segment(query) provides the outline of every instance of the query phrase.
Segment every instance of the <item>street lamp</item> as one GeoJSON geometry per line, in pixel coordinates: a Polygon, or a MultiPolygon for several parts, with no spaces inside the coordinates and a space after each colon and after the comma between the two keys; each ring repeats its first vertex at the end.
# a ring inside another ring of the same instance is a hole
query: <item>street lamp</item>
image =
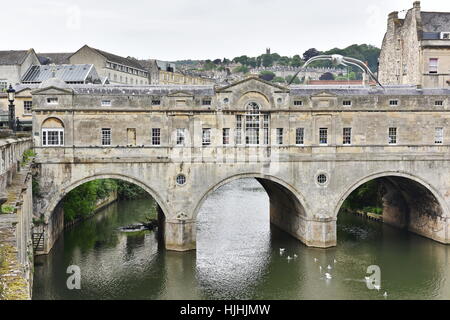
{"type": "Polygon", "coordinates": [[[16,92],[13,88],[11,84],[10,83],[9,87],[6,92],[7,92],[7,98],[9,102],[9,128],[14,132],[16,131],[16,127],[15,110],[14,99],[15,101],[15,92],[16,92]]]}

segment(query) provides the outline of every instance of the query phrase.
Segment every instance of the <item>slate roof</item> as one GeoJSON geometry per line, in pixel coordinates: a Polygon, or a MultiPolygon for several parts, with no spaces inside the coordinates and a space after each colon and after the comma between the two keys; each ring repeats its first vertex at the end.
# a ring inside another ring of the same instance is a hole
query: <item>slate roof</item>
{"type": "Polygon", "coordinates": [[[29,51],[30,50],[12,50],[8,51],[0,51],[0,65],[17,65],[22,64],[22,63],[29,51]]]}
{"type": "MultiPolygon", "coordinates": [[[[97,73],[93,71],[94,66],[91,64],[82,64],[78,65],[55,65],[55,77],[65,82],[84,82],[89,75],[93,76],[98,79],[97,73]]],[[[40,83],[48,79],[53,77],[53,66],[45,65],[43,66],[35,65],[31,66],[22,78],[21,83],[40,83]]]]}
{"type": "Polygon", "coordinates": [[[45,65],[50,64],[62,65],[63,64],[70,64],[70,59],[69,61],[70,56],[74,53],[37,53],[38,57],[41,63],[45,65]]]}
{"type": "Polygon", "coordinates": [[[157,95],[162,96],[180,92],[185,92],[197,96],[213,96],[215,93],[213,85],[207,86],[171,85],[137,86],[124,86],[108,85],[104,86],[100,85],[71,85],[70,87],[74,92],[76,94],[86,94],[109,95],[157,95]]]}
{"type": "Polygon", "coordinates": [[[421,16],[423,32],[425,33],[448,32],[450,32],[450,12],[421,12],[421,16]]]}
{"type": "Polygon", "coordinates": [[[130,58],[126,58],[110,53],[97,49],[90,47],[88,48],[90,48],[106,58],[108,61],[131,67],[145,71],[146,70],[136,59],[130,58]]]}

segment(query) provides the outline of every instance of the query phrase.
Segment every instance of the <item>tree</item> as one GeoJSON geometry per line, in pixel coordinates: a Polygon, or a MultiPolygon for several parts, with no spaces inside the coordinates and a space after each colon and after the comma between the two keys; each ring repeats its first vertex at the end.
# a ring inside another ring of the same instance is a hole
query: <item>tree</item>
{"type": "Polygon", "coordinates": [[[233,73],[248,73],[249,70],[247,66],[243,65],[238,67],[237,67],[233,69],[233,73]]]}
{"type": "Polygon", "coordinates": [[[213,60],[213,62],[216,66],[217,65],[221,64],[222,60],[220,59],[217,59],[213,60]]]}
{"type": "Polygon", "coordinates": [[[280,77],[276,77],[271,81],[273,82],[280,83],[284,83],[286,82],[284,78],[280,77]]]}
{"type": "MultiPolygon", "coordinates": [[[[294,77],[296,78],[291,82],[294,84],[299,84],[301,83],[299,78],[298,77],[294,77]]],[[[289,83],[291,80],[293,76],[292,75],[288,75],[287,77],[286,75],[286,79],[285,77],[287,83],[289,83]]]]}
{"type": "Polygon", "coordinates": [[[264,80],[267,81],[272,81],[275,77],[275,73],[274,73],[270,71],[263,71],[259,74],[259,78],[264,80]]]}
{"type": "Polygon", "coordinates": [[[303,59],[305,62],[309,60],[311,58],[315,56],[317,56],[321,54],[321,52],[314,48],[311,48],[309,49],[303,53],[303,59]]]}
{"type": "Polygon", "coordinates": [[[303,63],[303,62],[300,56],[298,55],[294,55],[292,59],[291,60],[291,66],[294,67],[300,67],[303,63]]]}
{"type": "Polygon", "coordinates": [[[262,65],[265,67],[271,67],[273,64],[273,60],[272,55],[266,54],[262,56],[262,65]]]}
{"type": "Polygon", "coordinates": [[[334,80],[334,77],[332,73],[328,72],[327,72],[323,74],[322,74],[319,79],[320,80],[334,80]]]}

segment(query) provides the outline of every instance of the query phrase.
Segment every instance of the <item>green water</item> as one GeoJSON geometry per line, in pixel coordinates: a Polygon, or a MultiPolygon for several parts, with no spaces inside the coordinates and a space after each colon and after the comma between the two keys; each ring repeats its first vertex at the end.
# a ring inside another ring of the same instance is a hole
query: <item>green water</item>
{"type": "Polygon", "coordinates": [[[110,206],[93,218],[65,231],[50,254],[36,258],[33,299],[450,299],[450,247],[379,223],[343,213],[338,218],[338,244],[336,248],[324,249],[308,248],[295,239],[270,225],[268,196],[255,180],[241,180],[222,187],[208,198],[200,212],[197,233],[197,251],[181,253],[166,251],[158,245],[157,237],[154,232],[128,234],[117,231],[118,227],[141,221],[155,208],[152,200],[121,201],[110,206]],[[364,279],[369,265],[378,265],[381,270],[381,290],[369,290],[364,279]],[[66,270],[69,265],[78,265],[81,271],[81,290],[69,290],[66,285],[67,276],[66,270]],[[324,272],[331,273],[332,279],[325,279],[324,272]],[[279,248],[285,248],[285,253],[281,257],[279,248]],[[294,253],[298,258],[288,260],[294,253]],[[330,264],[331,270],[325,269],[330,264]],[[389,296],[383,297],[384,291],[389,296]]]}

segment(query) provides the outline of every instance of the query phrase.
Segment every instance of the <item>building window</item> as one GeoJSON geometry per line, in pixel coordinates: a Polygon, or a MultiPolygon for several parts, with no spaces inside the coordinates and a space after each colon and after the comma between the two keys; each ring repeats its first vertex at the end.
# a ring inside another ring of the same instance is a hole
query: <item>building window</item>
{"type": "Polygon", "coordinates": [[[395,99],[391,99],[390,101],[389,99],[389,105],[392,106],[398,106],[399,102],[399,101],[395,99]]]}
{"type": "Polygon", "coordinates": [[[176,133],[176,145],[183,146],[184,146],[185,142],[185,129],[183,128],[177,128],[176,133]]]}
{"type": "Polygon", "coordinates": [[[303,101],[301,100],[294,100],[294,106],[303,106],[303,101]]]}
{"type": "Polygon", "coordinates": [[[328,128],[320,128],[319,131],[319,144],[324,145],[326,145],[328,142],[328,128]]]}
{"type": "Polygon", "coordinates": [[[283,143],[283,128],[277,128],[276,133],[277,131],[276,140],[277,138],[277,143],[278,145],[282,145],[283,143]]]}
{"type": "Polygon", "coordinates": [[[152,145],[160,145],[161,143],[161,132],[160,128],[153,128],[152,131],[152,145]]]}
{"type": "Polygon", "coordinates": [[[8,87],[7,81],[3,80],[0,80],[0,92],[5,91],[8,87]]]}
{"type": "Polygon", "coordinates": [[[245,116],[246,124],[245,122],[246,128],[246,144],[251,145],[259,145],[259,139],[260,117],[260,109],[258,103],[252,102],[247,105],[246,118],[245,116]]]}
{"type": "Polygon", "coordinates": [[[110,146],[111,144],[111,128],[102,128],[101,133],[101,142],[103,146],[110,146]]]}
{"type": "Polygon", "coordinates": [[[317,177],[317,181],[319,185],[325,185],[327,181],[327,176],[324,174],[319,174],[317,177]]]}
{"type": "Polygon", "coordinates": [[[182,174],[178,174],[180,175],[177,175],[176,179],[176,183],[179,185],[184,185],[186,182],[186,176],[182,174]]]}
{"type": "Polygon", "coordinates": [[[101,102],[101,106],[103,107],[107,107],[112,105],[111,100],[102,100],[101,102]]]}
{"type": "Polygon", "coordinates": [[[343,100],[342,104],[344,105],[342,106],[351,106],[352,105],[352,101],[350,100],[343,100]]]}
{"type": "Polygon", "coordinates": [[[438,58],[430,58],[429,61],[429,73],[432,74],[437,74],[438,72],[438,58]]]}
{"type": "Polygon", "coordinates": [[[236,134],[235,132],[236,137],[235,142],[237,145],[242,144],[242,115],[236,115],[236,134]]]}
{"type": "Polygon", "coordinates": [[[210,106],[211,104],[211,99],[203,99],[202,101],[202,105],[206,106],[210,106]]]}
{"type": "Polygon", "coordinates": [[[436,100],[434,104],[436,106],[443,106],[443,100],[436,100]]]}
{"type": "Polygon", "coordinates": [[[352,128],[343,128],[343,144],[346,145],[350,145],[351,143],[351,134],[352,128]]]}
{"type": "Polygon", "coordinates": [[[397,142],[397,128],[393,127],[390,127],[388,133],[389,134],[388,141],[389,144],[396,144],[397,142]]]}
{"type": "Polygon", "coordinates": [[[24,114],[31,114],[32,112],[32,101],[24,101],[24,114]]]}
{"type": "Polygon", "coordinates": [[[211,129],[209,128],[203,128],[202,133],[202,145],[205,146],[211,145],[211,129]]]}
{"type": "Polygon", "coordinates": [[[229,145],[230,143],[230,128],[223,128],[223,145],[229,145]]]}
{"type": "Polygon", "coordinates": [[[63,146],[64,144],[64,128],[43,128],[42,131],[42,145],[45,146],[63,146]]]}
{"type": "Polygon", "coordinates": [[[58,104],[58,98],[54,97],[50,97],[48,98],[47,99],[47,104],[54,105],[58,104]]]}
{"type": "Polygon", "coordinates": [[[296,131],[296,145],[304,145],[304,128],[297,128],[296,131]]]}
{"type": "Polygon", "coordinates": [[[157,99],[153,100],[152,100],[151,104],[154,105],[160,105],[161,104],[161,100],[157,99]]]}
{"type": "Polygon", "coordinates": [[[263,136],[264,142],[263,140],[264,145],[268,145],[269,143],[269,116],[268,114],[264,114],[263,119],[263,136]]]}
{"type": "Polygon", "coordinates": [[[438,127],[436,128],[435,129],[435,144],[443,144],[443,127],[438,127]]]}

